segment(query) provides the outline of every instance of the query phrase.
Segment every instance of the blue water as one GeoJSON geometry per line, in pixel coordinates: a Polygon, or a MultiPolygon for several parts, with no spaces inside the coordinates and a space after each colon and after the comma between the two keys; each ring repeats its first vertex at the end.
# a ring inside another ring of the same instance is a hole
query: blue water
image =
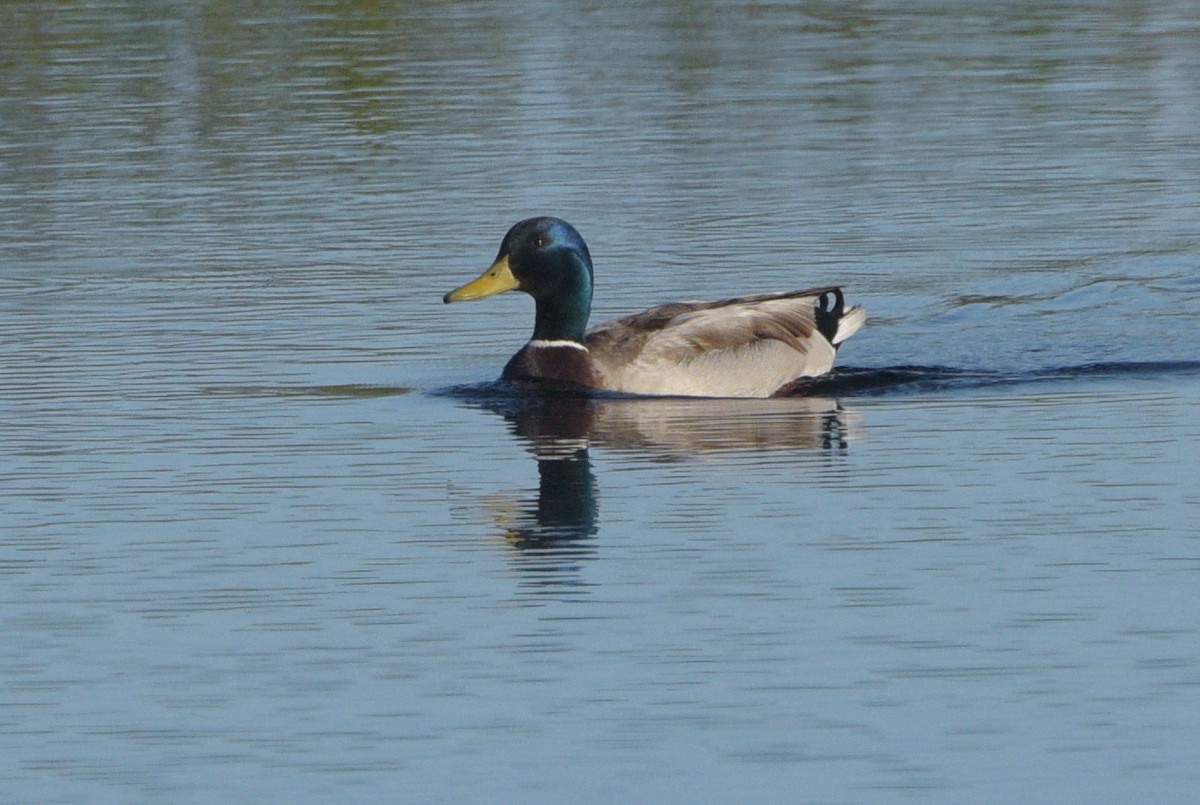
{"type": "Polygon", "coordinates": [[[261,3],[245,9],[210,4],[10,2],[0,14],[0,625],[0,799],[16,803],[357,801],[1192,802],[1200,795],[1200,499],[1196,445],[1200,443],[1200,17],[1191,4],[692,5],[261,3]],[[517,296],[446,308],[440,297],[487,266],[509,224],[539,212],[561,215],[580,229],[597,264],[596,321],[662,302],[841,283],[870,318],[805,398],[765,401],[539,397],[494,381],[532,327],[532,305],[517,296]]]}

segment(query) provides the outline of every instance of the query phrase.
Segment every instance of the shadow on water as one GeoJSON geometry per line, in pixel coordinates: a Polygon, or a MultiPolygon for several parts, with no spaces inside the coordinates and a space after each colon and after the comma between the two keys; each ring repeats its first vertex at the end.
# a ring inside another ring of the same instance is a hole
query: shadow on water
{"type": "Polygon", "coordinates": [[[828,374],[804,384],[799,390],[800,394],[836,397],[873,397],[920,393],[942,393],[999,387],[1013,387],[1036,383],[1085,381],[1104,379],[1157,380],[1174,376],[1192,376],[1200,374],[1200,361],[1175,361],[1171,362],[1102,362],[1018,372],[1006,372],[931,366],[902,366],[886,368],[839,368],[828,374]]]}
{"type": "Polygon", "coordinates": [[[403,396],[412,393],[413,388],[362,384],[343,384],[337,385],[302,386],[218,386],[202,389],[205,394],[224,397],[296,397],[342,399],[347,398],[369,398],[403,396]]]}

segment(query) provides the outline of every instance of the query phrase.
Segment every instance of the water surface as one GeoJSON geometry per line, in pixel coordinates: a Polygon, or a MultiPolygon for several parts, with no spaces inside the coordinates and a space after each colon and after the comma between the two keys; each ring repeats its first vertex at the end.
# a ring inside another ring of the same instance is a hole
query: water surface
{"type": "Polygon", "coordinates": [[[628,9],[583,3],[9,3],[0,12],[0,445],[0,791],[12,802],[397,801],[1193,801],[1199,792],[1200,644],[1197,468],[1200,310],[1200,20],[1191,4],[658,4],[628,9]],[[663,302],[841,282],[871,318],[808,398],[765,401],[544,398],[492,382],[532,326],[527,298],[445,308],[440,295],[480,272],[511,222],[545,212],[577,225],[597,262],[596,320],[663,302]]]}

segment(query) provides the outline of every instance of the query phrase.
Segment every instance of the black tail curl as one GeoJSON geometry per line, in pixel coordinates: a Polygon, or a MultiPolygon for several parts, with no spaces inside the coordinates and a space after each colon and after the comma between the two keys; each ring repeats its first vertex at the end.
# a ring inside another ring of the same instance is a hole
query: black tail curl
{"type": "Polygon", "coordinates": [[[839,323],[844,314],[845,309],[844,296],[841,289],[834,287],[826,290],[819,295],[815,308],[816,316],[816,323],[818,331],[832,344],[838,330],[839,323]]]}

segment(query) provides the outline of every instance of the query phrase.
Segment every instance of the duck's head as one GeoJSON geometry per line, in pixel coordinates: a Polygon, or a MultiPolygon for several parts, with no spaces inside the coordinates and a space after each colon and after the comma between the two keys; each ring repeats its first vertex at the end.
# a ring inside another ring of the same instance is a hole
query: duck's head
{"type": "Polygon", "coordinates": [[[445,295],[443,302],[472,301],[515,290],[529,294],[535,300],[537,311],[533,339],[582,341],[591,306],[593,285],[592,262],[586,245],[579,233],[567,222],[553,217],[538,217],[524,220],[513,226],[504,237],[495,261],[479,278],[445,295]]]}

